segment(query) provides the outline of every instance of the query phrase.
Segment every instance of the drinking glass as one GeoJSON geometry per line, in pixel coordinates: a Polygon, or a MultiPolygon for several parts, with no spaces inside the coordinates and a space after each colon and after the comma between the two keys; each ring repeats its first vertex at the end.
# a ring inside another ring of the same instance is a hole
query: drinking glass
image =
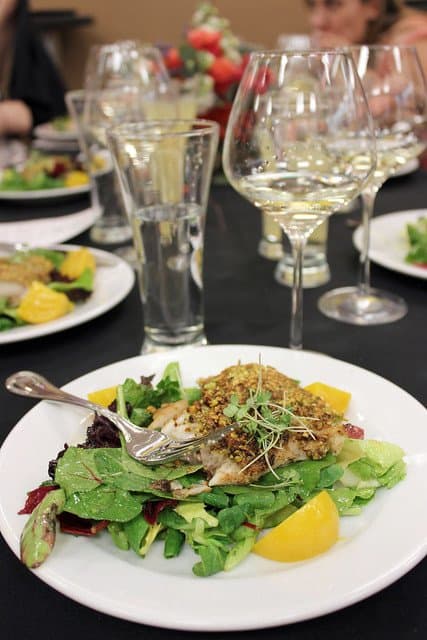
{"type": "Polygon", "coordinates": [[[318,304],[321,312],[337,320],[358,325],[376,325],[395,321],[403,317],[407,312],[406,302],[396,294],[371,287],[369,251],[370,225],[376,196],[383,183],[409,161],[417,157],[426,148],[425,135],[427,87],[415,48],[398,46],[363,46],[350,48],[370,106],[374,123],[377,153],[377,166],[361,194],[363,206],[362,213],[363,237],[359,263],[359,277],[357,286],[334,289],[321,297],[318,304]]]}
{"type": "Polygon", "coordinates": [[[219,137],[219,125],[208,120],[177,120],[173,119],[124,124],[114,127],[107,133],[128,216],[131,223],[138,260],[137,270],[143,307],[145,337],[142,352],[162,351],[176,346],[205,344],[203,304],[203,248],[206,210],[210,184],[219,137]]]}
{"type": "MultiPolygon", "coordinates": [[[[92,185],[92,196],[95,207],[99,209],[101,215],[91,230],[91,238],[98,243],[124,243],[132,237],[131,229],[124,211],[119,188],[107,146],[106,128],[121,122],[140,121],[144,116],[144,100],[167,93],[169,89],[169,78],[159,50],[133,41],[125,41],[93,47],[88,58],[85,83],[85,98],[82,122],[86,149],[90,166],[98,169],[91,171],[92,185]],[[97,164],[99,157],[108,165],[105,170],[99,171],[97,164]]],[[[132,248],[121,250],[124,257],[132,258],[132,248]]]]}
{"type": "Polygon", "coordinates": [[[371,118],[363,90],[351,56],[341,51],[274,52],[265,51],[251,54],[232,107],[224,141],[223,164],[226,176],[237,191],[279,223],[290,240],[294,259],[290,337],[289,345],[293,349],[302,349],[302,270],[303,252],[308,236],[336,210],[350,202],[364,187],[375,165],[375,144],[371,118]]]}

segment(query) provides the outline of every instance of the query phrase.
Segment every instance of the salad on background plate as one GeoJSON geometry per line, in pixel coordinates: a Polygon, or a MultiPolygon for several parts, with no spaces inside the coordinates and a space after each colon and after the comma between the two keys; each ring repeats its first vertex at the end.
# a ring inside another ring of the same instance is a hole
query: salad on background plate
{"type": "Polygon", "coordinates": [[[35,127],[33,131],[35,137],[40,139],[57,141],[72,140],[77,140],[77,132],[75,124],[71,117],[67,115],[59,116],[49,122],[41,124],[35,127]]]}
{"type": "Polygon", "coordinates": [[[405,259],[409,263],[422,268],[427,269],[427,216],[417,218],[414,222],[406,224],[406,229],[409,246],[410,247],[405,259]]]}
{"type": "Polygon", "coordinates": [[[12,343],[58,332],[85,322],[107,311],[117,304],[128,294],[134,283],[134,273],[127,263],[113,254],[101,250],[73,245],[54,245],[47,247],[36,247],[0,244],[0,344],[12,343]]]}
{"type": "Polygon", "coordinates": [[[69,188],[85,186],[89,184],[89,176],[82,166],[80,161],[68,155],[52,155],[33,151],[25,162],[18,167],[10,167],[3,170],[0,183],[0,191],[37,191],[47,189],[69,188]]]}
{"type": "Polygon", "coordinates": [[[6,331],[28,324],[37,325],[55,320],[73,311],[76,303],[81,303],[88,299],[93,292],[96,267],[95,257],[88,248],[81,248],[64,252],[53,249],[35,248],[21,249],[4,258],[0,257],[0,331],[6,331]]]}
{"type": "MultiPolygon", "coordinates": [[[[420,278],[427,279],[426,259],[427,261],[426,248],[427,236],[426,229],[427,209],[413,209],[415,210],[400,211],[374,217],[371,221],[370,228],[370,238],[369,257],[374,262],[393,271],[420,278]]],[[[362,245],[362,227],[358,227],[353,234],[353,243],[360,252],[362,245]]]]}

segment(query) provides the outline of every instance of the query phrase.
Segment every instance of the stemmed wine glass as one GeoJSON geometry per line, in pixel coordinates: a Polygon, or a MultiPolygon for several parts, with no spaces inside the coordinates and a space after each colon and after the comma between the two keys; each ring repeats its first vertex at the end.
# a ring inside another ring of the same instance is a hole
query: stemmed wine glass
{"type": "Polygon", "coordinates": [[[294,264],[289,348],[302,349],[302,271],[303,251],[309,234],[336,210],[346,205],[360,193],[375,166],[375,144],[371,118],[363,90],[351,55],[341,51],[273,52],[254,52],[250,58],[234,101],[224,141],[223,158],[224,171],[232,186],[246,198],[279,223],[289,238],[292,247],[294,264]]]}
{"type": "Polygon", "coordinates": [[[425,128],[427,109],[427,87],[415,48],[391,45],[363,45],[349,50],[353,57],[362,82],[374,122],[377,152],[377,167],[362,192],[363,209],[362,218],[362,246],[360,256],[358,286],[338,288],[324,294],[319,301],[319,308],[324,314],[337,320],[358,325],[374,325],[396,321],[408,313],[405,301],[395,294],[371,287],[369,251],[370,225],[376,196],[383,183],[409,161],[417,157],[425,148],[425,128]]]}
{"type": "MultiPolygon", "coordinates": [[[[167,93],[170,87],[170,80],[160,52],[157,48],[143,45],[136,41],[123,41],[105,45],[96,46],[91,49],[86,68],[83,112],[81,120],[86,153],[91,166],[93,204],[99,210],[101,215],[91,230],[91,238],[98,243],[112,244],[125,242],[131,238],[132,234],[121,199],[120,191],[113,167],[107,144],[106,132],[109,127],[124,122],[139,121],[144,118],[144,102],[167,93]],[[108,166],[103,169],[97,166],[100,156],[108,166]]],[[[132,262],[133,251],[131,247],[124,247],[115,251],[132,262]]]]}

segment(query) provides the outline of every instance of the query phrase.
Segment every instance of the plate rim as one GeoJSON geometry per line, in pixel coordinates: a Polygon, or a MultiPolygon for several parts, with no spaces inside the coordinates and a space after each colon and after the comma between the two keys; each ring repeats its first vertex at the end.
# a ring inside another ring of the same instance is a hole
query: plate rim
{"type": "Polygon", "coordinates": [[[22,201],[41,200],[45,200],[55,198],[65,198],[88,193],[91,188],[90,181],[87,184],[74,187],[63,187],[22,191],[8,190],[0,190],[0,200],[22,201]]]}
{"type": "Polygon", "coordinates": [[[33,130],[33,134],[36,138],[46,140],[50,140],[55,142],[62,141],[78,141],[78,135],[77,131],[73,132],[62,132],[55,129],[52,125],[52,121],[38,124],[33,130]]]}
{"type": "MultiPolygon", "coordinates": [[[[383,221],[389,217],[390,221],[394,217],[400,216],[403,220],[402,226],[406,223],[423,214],[427,216],[427,208],[418,208],[420,209],[399,210],[383,214],[373,217],[371,221],[369,257],[371,261],[383,267],[396,272],[422,279],[427,279],[427,269],[410,264],[403,261],[402,262],[384,257],[383,253],[375,250],[372,246],[372,226],[375,226],[376,221],[383,221]]],[[[352,237],[353,245],[360,253],[361,245],[362,225],[360,225],[354,230],[352,237]]]]}
{"type": "MultiPolygon", "coordinates": [[[[206,622],[188,615],[175,622],[159,620],[156,608],[148,615],[146,610],[142,615],[126,613],[111,609],[102,596],[89,603],[84,588],[79,592],[70,593],[70,587],[65,579],[61,582],[60,576],[55,579],[55,574],[44,566],[35,573],[37,577],[71,599],[97,611],[123,619],[163,628],[191,631],[239,631],[266,628],[307,620],[333,612],[365,599],[391,584],[409,571],[424,558],[427,552],[427,541],[425,537],[410,554],[405,554],[405,559],[368,584],[362,584],[343,597],[333,599],[329,606],[315,605],[309,612],[277,615],[267,622],[261,616],[255,620],[252,615],[250,622],[244,623],[241,619],[235,620],[212,618],[206,622]]],[[[335,365],[350,367],[353,371],[357,370],[359,374],[372,376],[374,380],[379,380],[397,390],[420,409],[425,410],[422,404],[408,392],[386,378],[369,370],[339,359],[303,351],[296,353],[284,348],[264,345],[234,345],[212,345],[197,348],[199,355],[201,349],[227,352],[236,349],[256,351],[260,349],[277,352],[291,355],[302,362],[305,357],[310,361],[318,357],[334,361],[335,365]]],[[[146,361],[151,356],[134,356],[97,368],[78,377],[64,385],[64,389],[72,390],[73,386],[85,383],[85,379],[109,369],[113,371],[117,366],[125,367],[131,361],[137,362],[142,359],[146,361]]],[[[155,360],[166,361],[172,357],[178,359],[185,350],[190,356],[196,348],[187,347],[173,351],[155,355],[155,360]]],[[[20,419],[7,437],[0,451],[0,471],[3,446],[13,435],[14,430],[19,428],[22,422],[40,409],[40,403],[28,411],[20,419]]],[[[208,595],[211,582],[206,581],[197,582],[203,594],[208,595]]],[[[4,530],[3,512],[0,503],[0,529],[4,530]]],[[[171,587],[177,582],[175,576],[168,575],[171,587]]],[[[255,585],[259,582],[256,577],[245,579],[255,585]]],[[[6,541],[16,555],[16,550],[5,535],[6,541]]],[[[279,579],[274,580],[275,584],[281,584],[279,572],[279,579]]]]}
{"type": "MultiPolygon", "coordinates": [[[[94,255],[111,263],[105,268],[115,268],[120,267],[123,271],[123,278],[121,281],[123,287],[120,291],[114,290],[110,298],[104,303],[86,311],[84,317],[73,317],[73,313],[68,314],[51,322],[34,325],[26,325],[5,331],[0,333],[0,346],[6,344],[12,344],[61,332],[70,328],[76,327],[102,315],[113,308],[123,300],[130,293],[135,281],[135,274],[131,266],[124,260],[118,256],[107,251],[93,247],[87,247],[92,251],[94,255]],[[25,333],[17,334],[25,329],[25,333]]],[[[64,250],[76,250],[87,245],[62,243],[58,244],[48,244],[45,248],[64,250]]],[[[103,267],[100,264],[98,269],[103,267]]]]}

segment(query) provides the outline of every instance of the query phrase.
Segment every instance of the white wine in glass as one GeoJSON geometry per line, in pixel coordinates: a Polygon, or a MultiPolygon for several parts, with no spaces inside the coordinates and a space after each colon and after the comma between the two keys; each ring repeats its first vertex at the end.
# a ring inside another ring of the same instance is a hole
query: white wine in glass
{"type": "Polygon", "coordinates": [[[339,288],[326,293],[319,299],[319,308],[324,314],[337,320],[357,325],[371,325],[382,324],[399,320],[407,313],[407,305],[403,299],[390,292],[371,287],[369,251],[370,223],[377,193],[385,181],[410,161],[418,157],[426,147],[427,87],[415,48],[411,47],[381,45],[363,46],[350,48],[363,85],[374,122],[377,153],[376,167],[362,193],[363,210],[362,219],[363,224],[362,249],[360,255],[359,280],[357,286],[339,288]]]}
{"type": "Polygon", "coordinates": [[[234,188],[267,215],[279,223],[291,242],[294,260],[291,319],[289,344],[292,349],[302,349],[302,270],[303,252],[308,236],[336,210],[348,205],[363,189],[375,166],[375,142],[371,118],[364,93],[351,55],[340,51],[272,52],[254,52],[250,58],[234,101],[226,132],[223,151],[223,163],[225,174],[234,188]]]}

